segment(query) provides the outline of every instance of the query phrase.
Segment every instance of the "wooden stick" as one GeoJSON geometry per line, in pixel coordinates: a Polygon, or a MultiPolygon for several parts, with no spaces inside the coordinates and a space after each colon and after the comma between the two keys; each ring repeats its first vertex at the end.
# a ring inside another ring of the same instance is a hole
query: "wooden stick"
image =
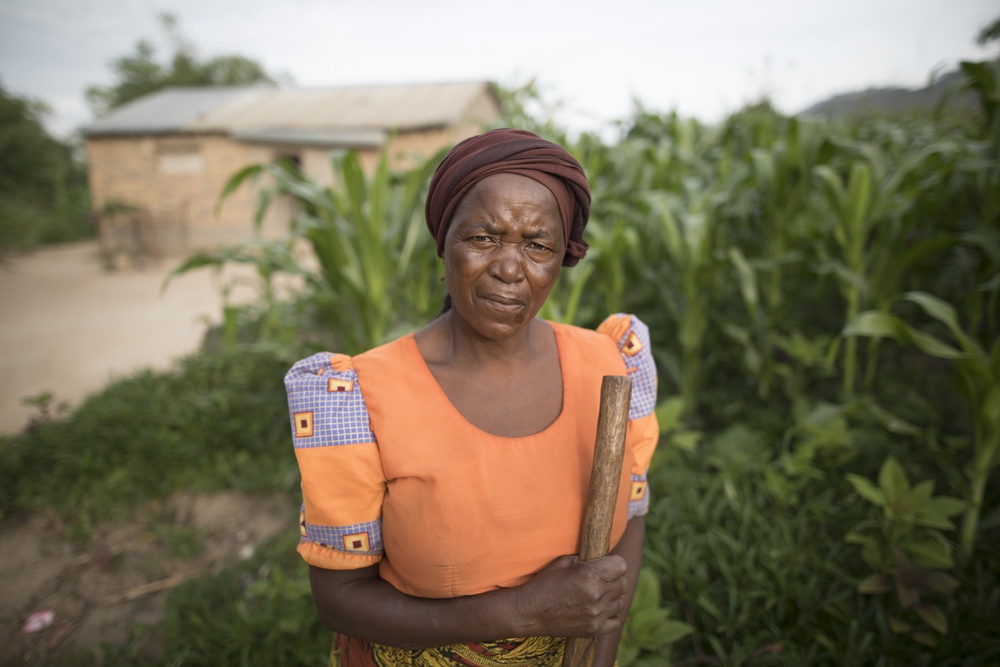
{"type": "MultiPolygon", "coordinates": [[[[593,465],[582,533],[579,560],[584,561],[605,556],[608,552],[624,456],[632,385],[628,376],[603,376],[593,465]]],[[[573,637],[567,639],[562,667],[591,667],[594,659],[595,637],[573,637]]]]}
{"type": "Polygon", "coordinates": [[[109,605],[130,601],[149,594],[173,588],[183,583],[186,577],[185,573],[181,572],[166,578],[152,582],[133,587],[120,593],[109,595],[102,599],[102,604],[109,605]]]}

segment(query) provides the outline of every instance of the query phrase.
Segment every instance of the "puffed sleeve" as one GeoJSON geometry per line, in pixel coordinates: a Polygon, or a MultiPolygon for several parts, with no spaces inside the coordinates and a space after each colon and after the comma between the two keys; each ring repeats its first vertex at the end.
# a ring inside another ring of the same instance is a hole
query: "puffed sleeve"
{"type": "Polygon", "coordinates": [[[628,519],[648,513],[649,501],[647,478],[648,468],[659,438],[659,427],[655,413],[657,393],[657,373],[651,352],[648,327],[634,315],[624,314],[610,315],[596,330],[611,337],[616,343],[625,365],[628,375],[632,380],[632,390],[627,439],[627,446],[633,457],[628,512],[628,519]]]}
{"type": "Polygon", "coordinates": [[[300,522],[301,539],[297,550],[308,563],[326,569],[357,569],[377,563],[382,559],[381,510],[386,487],[378,446],[370,425],[367,407],[350,357],[340,354],[320,353],[298,362],[290,369],[285,378],[295,455],[300,469],[303,500],[300,522]]]}

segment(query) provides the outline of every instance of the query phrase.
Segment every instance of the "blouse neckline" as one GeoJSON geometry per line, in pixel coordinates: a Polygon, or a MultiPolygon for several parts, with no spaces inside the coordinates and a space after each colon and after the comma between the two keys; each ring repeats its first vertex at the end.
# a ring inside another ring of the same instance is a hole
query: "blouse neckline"
{"type": "Polygon", "coordinates": [[[424,376],[428,386],[432,387],[433,399],[442,403],[458,423],[482,436],[500,441],[524,443],[534,439],[545,438],[560,428],[567,419],[568,407],[572,393],[567,391],[568,384],[567,369],[562,328],[558,323],[542,320],[551,326],[556,343],[562,387],[562,403],[560,412],[550,424],[541,430],[524,436],[511,437],[498,435],[484,430],[474,424],[459,411],[451,401],[424,359],[415,340],[415,332],[407,334],[402,340],[405,344],[407,354],[415,356],[415,365],[424,376]]]}

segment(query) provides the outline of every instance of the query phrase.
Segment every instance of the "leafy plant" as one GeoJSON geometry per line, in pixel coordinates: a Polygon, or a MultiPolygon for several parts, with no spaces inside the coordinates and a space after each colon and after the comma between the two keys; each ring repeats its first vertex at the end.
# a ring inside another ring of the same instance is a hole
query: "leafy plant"
{"type": "Polygon", "coordinates": [[[925,313],[945,326],[959,344],[957,348],[911,326],[899,317],[882,312],[871,311],[860,314],[845,327],[844,336],[888,337],[904,343],[911,342],[924,352],[932,356],[955,361],[960,381],[960,387],[972,411],[973,421],[973,455],[968,474],[970,483],[969,498],[970,504],[966,512],[961,534],[962,551],[965,557],[971,556],[975,542],[987,484],[991,473],[997,464],[997,454],[1000,449],[1000,339],[996,339],[988,352],[959,325],[956,312],[950,305],[927,293],[911,292],[904,295],[904,299],[919,306],[925,313]]]}
{"type": "Polygon", "coordinates": [[[824,471],[843,465],[853,458],[858,450],[847,417],[847,411],[841,406],[821,402],[810,410],[803,404],[796,406],[798,414],[794,425],[786,431],[782,444],[782,451],[764,471],[765,485],[778,502],[797,505],[802,497],[808,493],[808,487],[825,479],[824,471]]]}
{"type": "Polygon", "coordinates": [[[241,308],[233,304],[230,299],[231,292],[239,283],[238,279],[222,284],[222,269],[229,264],[242,264],[254,267],[257,279],[258,300],[254,309],[259,315],[254,323],[258,330],[254,339],[293,344],[298,333],[296,326],[298,317],[289,317],[289,303],[281,298],[277,289],[276,278],[282,274],[305,279],[311,275],[301,267],[294,254],[294,245],[286,240],[269,241],[254,239],[238,245],[224,247],[214,251],[204,251],[195,253],[171,271],[164,281],[162,289],[166,291],[171,280],[182,274],[202,268],[211,268],[219,279],[223,305],[222,321],[223,343],[231,353],[239,342],[241,308]]]}
{"type": "Polygon", "coordinates": [[[939,530],[955,530],[949,517],[961,513],[967,505],[962,500],[945,496],[934,496],[934,481],[928,480],[912,486],[898,461],[891,456],[884,463],[879,473],[877,486],[864,477],[848,473],[847,478],[858,494],[882,510],[882,520],[861,522],[844,537],[847,542],[860,545],[864,561],[877,571],[858,583],[858,592],[865,594],[889,593],[895,588],[899,605],[888,619],[893,632],[909,635],[915,641],[928,646],[938,646],[938,635],[947,635],[949,623],[940,606],[926,598],[931,595],[949,593],[959,585],[958,580],[945,572],[954,566],[950,544],[939,530]],[[914,627],[914,619],[906,617],[911,613],[924,622],[921,626],[914,627]]]}
{"type": "Polygon", "coordinates": [[[747,452],[737,465],[738,444],[747,442],[751,432],[744,428],[728,437],[727,456],[705,444],[690,461],[657,452],[650,474],[651,509],[647,521],[645,561],[660,580],[663,599],[681,610],[679,616],[696,630],[674,646],[675,664],[866,664],[871,657],[871,629],[859,622],[851,601],[851,587],[841,567],[847,556],[847,545],[839,544],[838,526],[849,526],[855,513],[838,500],[830,485],[814,484],[806,500],[795,508],[773,504],[759,471],[766,464],[755,462],[757,451],[747,452]],[[709,459],[730,460],[728,480],[706,464],[709,459]]]}
{"type": "Polygon", "coordinates": [[[702,366],[703,351],[709,319],[712,281],[719,264],[716,251],[721,245],[718,210],[726,201],[722,188],[709,190],[692,181],[688,185],[683,199],[664,193],[648,193],[646,202],[660,226],[660,241],[677,275],[678,288],[669,304],[678,320],[679,328],[677,336],[682,362],[681,395],[688,410],[696,409],[703,380],[702,366]]]}
{"type": "MultiPolygon", "coordinates": [[[[388,340],[434,314],[441,306],[434,298],[438,265],[420,214],[421,195],[441,155],[436,155],[397,177],[390,173],[387,155],[383,153],[371,178],[365,176],[356,151],[333,157],[336,187],[321,187],[293,168],[281,162],[247,167],[230,178],[221,194],[220,203],[245,182],[267,174],[273,185],[261,191],[257,213],[258,224],[275,196],[288,195],[299,204],[300,212],[290,223],[290,236],[285,242],[289,254],[299,239],[306,241],[320,269],[314,272],[303,272],[312,291],[308,298],[320,321],[340,338],[343,352],[353,354],[388,340]]],[[[299,272],[294,262],[282,263],[279,270],[299,272]]],[[[226,260],[217,256],[211,262],[226,260]]]]}
{"type": "Polygon", "coordinates": [[[662,438],[666,444],[686,452],[693,452],[697,447],[703,436],[702,432],[689,429],[683,423],[684,406],[683,399],[675,395],[663,401],[656,406],[656,414],[662,438]]]}
{"type": "Polygon", "coordinates": [[[326,662],[332,640],[330,633],[321,626],[313,603],[307,568],[303,567],[290,539],[286,538],[272,543],[259,558],[255,558],[246,565],[230,566],[214,576],[185,583],[172,593],[167,603],[165,627],[165,653],[168,658],[192,665],[314,665],[326,662]]]}
{"type": "Polygon", "coordinates": [[[617,660],[620,667],[660,667],[670,664],[670,646],[695,631],[692,627],[686,623],[672,619],[670,609],[662,606],[659,581],[651,568],[643,568],[640,572],[630,611],[623,629],[621,642],[618,649],[617,660]]]}

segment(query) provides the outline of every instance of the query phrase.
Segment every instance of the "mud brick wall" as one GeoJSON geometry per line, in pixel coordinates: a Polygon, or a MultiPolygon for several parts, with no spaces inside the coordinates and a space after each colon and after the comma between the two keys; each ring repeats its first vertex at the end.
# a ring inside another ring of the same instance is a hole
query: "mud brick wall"
{"type": "MultiPolygon", "coordinates": [[[[231,176],[248,165],[268,162],[283,156],[295,156],[305,174],[324,187],[335,183],[330,157],[341,150],[328,147],[256,144],[236,141],[223,134],[177,134],[153,136],[89,137],[86,145],[93,206],[99,217],[102,249],[107,257],[123,252],[156,256],[173,255],[240,242],[254,237],[253,219],[260,189],[268,185],[266,177],[254,185],[244,184],[217,210],[220,192],[231,176]]],[[[418,159],[480,131],[480,125],[469,122],[450,128],[433,128],[396,134],[387,148],[392,169],[412,167],[418,159]]],[[[264,238],[280,237],[297,208],[291,200],[274,199],[259,231],[264,238]]],[[[379,159],[379,150],[358,151],[365,172],[372,173],[379,159]]]]}

